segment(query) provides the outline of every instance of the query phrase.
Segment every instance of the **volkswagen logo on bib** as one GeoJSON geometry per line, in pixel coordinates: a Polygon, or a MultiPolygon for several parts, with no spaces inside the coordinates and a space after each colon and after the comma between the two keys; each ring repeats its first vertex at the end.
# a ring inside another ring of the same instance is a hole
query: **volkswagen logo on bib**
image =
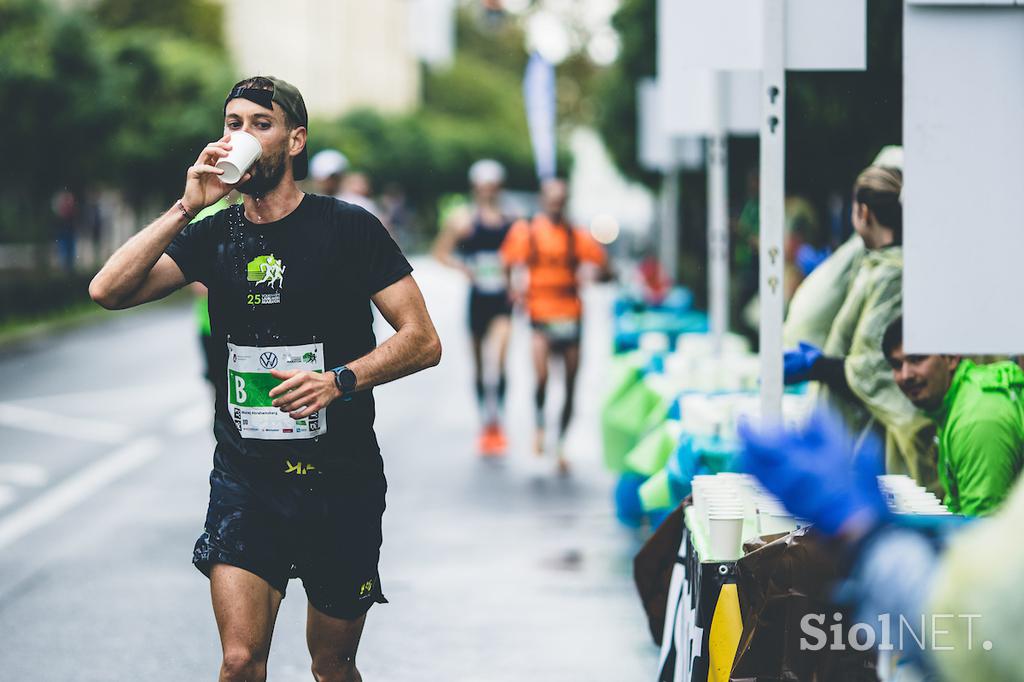
{"type": "Polygon", "coordinates": [[[276,367],[278,363],[278,359],[276,354],[272,352],[265,352],[260,355],[260,363],[264,369],[272,369],[276,367]]]}

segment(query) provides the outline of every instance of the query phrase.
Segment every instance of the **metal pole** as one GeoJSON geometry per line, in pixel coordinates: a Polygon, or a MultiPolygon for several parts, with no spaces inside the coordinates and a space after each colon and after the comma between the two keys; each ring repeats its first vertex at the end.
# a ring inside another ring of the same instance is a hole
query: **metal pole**
{"type": "Polygon", "coordinates": [[[763,0],[764,16],[763,32],[762,115],[760,142],[760,189],[759,206],[760,278],[759,288],[760,313],[761,413],[764,420],[779,420],[781,416],[783,380],[782,367],[782,344],[784,261],[783,243],[785,158],[785,27],[784,0],[763,0]]]}
{"type": "Polygon", "coordinates": [[[679,202],[679,169],[674,166],[664,173],[661,192],[659,257],[663,271],[673,284],[677,281],[678,256],[679,202]]]}
{"type": "Polygon", "coordinates": [[[723,339],[729,325],[729,245],[728,222],[728,176],[727,136],[724,127],[724,73],[715,73],[713,85],[713,98],[715,109],[713,117],[714,127],[707,141],[708,205],[708,277],[710,325],[715,350],[720,353],[723,339]]]}

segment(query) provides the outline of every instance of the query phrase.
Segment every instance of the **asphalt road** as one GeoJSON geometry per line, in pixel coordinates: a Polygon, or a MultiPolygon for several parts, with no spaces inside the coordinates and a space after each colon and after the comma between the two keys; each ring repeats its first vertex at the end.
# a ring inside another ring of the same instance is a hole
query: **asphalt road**
{"type": "MultiPolygon", "coordinates": [[[[5,388],[0,403],[0,681],[215,680],[220,654],[206,580],[189,563],[205,515],[212,444],[210,394],[199,376],[200,361],[190,309],[171,305],[109,315],[89,326],[4,349],[0,363],[5,388]]],[[[532,384],[523,320],[516,321],[511,360],[509,413],[511,453],[503,462],[482,461],[472,453],[476,425],[465,324],[465,285],[457,275],[419,260],[416,273],[444,342],[445,356],[439,367],[377,390],[378,430],[389,482],[381,565],[382,586],[391,604],[372,608],[357,660],[367,681],[638,681],[652,678],[656,655],[630,576],[632,559],[641,539],[615,523],[611,509],[612,477],[601,468],[597,415],[609,345],[608,290],[590,290],[578,417],[568,442],[575,469],[568,479],[557,478],[552,462],[535,462],[529,452],[532,384]]],[[[305,596],[295,581],[281,609],[270,658],[270,680],[311,680],[304,638],[305,596]]],[[[549,403],[553,424],[561,393],[553,386],[549,403]]]]}

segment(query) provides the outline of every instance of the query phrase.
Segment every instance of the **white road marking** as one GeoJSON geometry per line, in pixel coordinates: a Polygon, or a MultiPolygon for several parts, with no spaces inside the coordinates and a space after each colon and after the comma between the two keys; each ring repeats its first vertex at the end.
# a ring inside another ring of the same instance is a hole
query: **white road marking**
{"type": "Polygon", "coordinates": [[[169,429],[173,435],[182,436],[203,430],[212,428],[213,414],[213,407],[203,402],[186,409],[175,416],[170,422],[169,429]]]}
{"type": "Polygon", "coordinates": [[[0,485],[0,508],[6,507],[13,502],[16,497],[16,493],[13,487],[2,485],[0,485]]]}
{"type": "Polygon", "coordinates": [[[131,442],[85,468],[0,521],[0,549],[58,517],[114,481],[154,458],[160,451],[159,441],[152,436],[131,442]]]}
{"type": "Polygon", "coordinates": [[[0,403],[0,425],[52,435],[61,436],[108,444],[124,442],[130,436],[130,429],[124,425],[90,419],[55,415],[51,412],[8,403],[0,403]]]}
{"type": "Polygon", "coordinates": [[[9,483],[20,486],[27,487],[38,487],[44,485],[49,478],[47,470],[40,465],[28,463],[0,463],[0,483],[9,483]]]}

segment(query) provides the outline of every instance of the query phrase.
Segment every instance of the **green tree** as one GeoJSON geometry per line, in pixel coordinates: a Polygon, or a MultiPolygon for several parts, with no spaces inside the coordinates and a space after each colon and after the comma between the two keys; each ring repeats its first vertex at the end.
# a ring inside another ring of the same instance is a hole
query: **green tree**
{"type": "Polygon", "coordinates": [[[94,26],[84,15],[59,13],[45,4],[27,0],[0,0],[0,101],[5,102],[5,134],[0,137],[0,154],[6,161],[0,170],[0,206],[0,238],[40,239],[48,228],[50,198],[58,188],[81,186],[103,176],[116,108],[111,86],[108,61],[95,42],[94,26]]]}
{"type": "Polygon", "coordinates": [[[224,50],[223,21],[223,7],[209,0],[163,0],[159,2],[140,2],[136,0],[100,0],[92,10],[98,22],[105,27],[117,30],[144,28],[156,29],[221,50],[224,50]]]}
{"type": "Polygon", "coordinates": [[[224,53],[217,49],[185,40],[164,32],[150,29],[134,29],[108,33],[105,39],[105,47],[112,65],[113,90],[118,93],[119,115],[110,150],[111,167],[106,179],[125,191],[130,199],[137,204],[150,200],[169,200],[179,192],[183,182],[185,170],[208,142],[219,137],[223,128],[223,115],[219,105],[235,80],[233,70],[224,53]]]}

